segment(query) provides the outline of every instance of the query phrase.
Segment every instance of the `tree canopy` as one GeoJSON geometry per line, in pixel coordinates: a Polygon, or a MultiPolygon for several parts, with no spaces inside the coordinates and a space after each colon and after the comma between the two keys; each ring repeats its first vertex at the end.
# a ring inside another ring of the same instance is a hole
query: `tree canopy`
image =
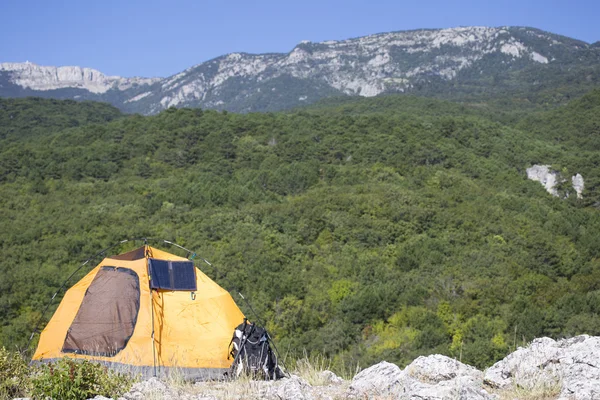
{"type": "Polygon", "coordinates": [[[315,352],[332,358],[336,367],[359,364],[363,366],[384,359],[404,365],[421,354],[443,353],[479,367],[488,366],[525,341],[544,335],[556,337],[585,333],[600,334],[600,250],[598,246],[599,216],[597,122],[600,95],[596,91],[553,111],[494,119],[492,111],[436,100],[393,96],[317,106],[285,113],[237,114],[196,109],[169,109],[154,117],[124,116],[107,105],[38,99],[0,100],[0,243],[0,344],[23,348],[41,311],[64,280],[84,259],[119,240],[134,237],[161,237],[193,249],[216,266],[197,265],[231,292],[247,315],[254,315],[235,293],[243,292],[285,353],[315,352]],[[586,183],[583,199],[551,197],[538,182],[528,181],[524,170],[533,164],[549,164],[566,176],[581,172],[586,183]]]}

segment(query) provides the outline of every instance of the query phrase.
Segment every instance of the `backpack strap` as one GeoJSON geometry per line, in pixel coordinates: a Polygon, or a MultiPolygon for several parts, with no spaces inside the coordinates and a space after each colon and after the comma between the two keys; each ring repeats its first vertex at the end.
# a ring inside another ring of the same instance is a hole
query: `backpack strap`
{"type": "MultiPolygon", "coordinates": [[[[247,340],[248,335],[246,333],[246,329],[248,324],[247,319],[248,318],[244,318],[243,323],[242,337],[240,338],[240,342],[238,351],[234,358],[232,365],[232,366],[236,365],[236,363],[238,360],[247,340]]],[[[234,334],[235,336],[235,331],[234,334]]],[[[232,340],[233,342],[233,337],[232,340]]]]}
{"type": "MultiPolygon", "coordinates": [[[[231,341],[228,345],[228,349],[230,350],[228,356],[228,360],[233,356],[234,358],[234,362],[237,357],[234,353],[234,349],[232,345],[236,337],[236,331],[238,330],[239,326],[235,328],[231,341]]],[[[241,349],[241,344],[244,337],[247,324],[247,318],[244,318],[243,323],[243,327],[241,331],[242,333],[240,339],[239,337],[240,345],[238,349],[238,354],[241,349]]]]}

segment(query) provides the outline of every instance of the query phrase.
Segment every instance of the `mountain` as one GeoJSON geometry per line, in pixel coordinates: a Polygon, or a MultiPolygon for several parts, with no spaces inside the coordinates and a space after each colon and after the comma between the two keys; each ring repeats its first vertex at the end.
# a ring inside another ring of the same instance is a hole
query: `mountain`
{"type": "Polygon", "coordinates": [[[125,78],[105,75],[93,69],[77,67],[49,67],[26,63],[0,63],[0,97],[40,96],[62,99],[93,100],[108,102],[126,112],[154,114],[169,107],[199,107],[243,112],[280,110],[314,102],[322,98],[338,95],[363,96],[369,97],[385,93],[413,93],[450,99],[473,100],[520,96],[529,101],[541,103],[562,102],[600,83],[600,47],[529,27],[461,27],[446,29],[428,29],[385,33],[345,40],[332,40],[319,43],[301,42],[291,52],[260,54],[232,53],[199,64],[167,78],[125,78]]]}

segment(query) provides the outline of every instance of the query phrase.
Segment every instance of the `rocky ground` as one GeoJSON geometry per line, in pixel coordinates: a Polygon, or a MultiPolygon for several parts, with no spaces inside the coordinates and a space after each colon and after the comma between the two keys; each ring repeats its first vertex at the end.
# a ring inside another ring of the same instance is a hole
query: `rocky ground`
{"type": "MultiPolygon", "coordinates": [[[[208,382],[188,383],[172,381],[165,383],[153,378],[137,384],[119,400],[163,399],[212,400],[257,399],[289,400],[350,399],[392,399],[429,400],[462,399],[485,400],[489,399],[508,400],[516,399],[535,400],[583,400],[600,399],[600,337],[581,336],[557,341],[547,338],[536,339],[528,346],[517,350],[485,371],[481,371],[450,358],[440,355],[420,357],[403,369],[393,364],[383,361],[360,372],[351,381],[343,380],[328,370],[305,376],[292,375],[288,378],[273,382],[242,380],[231,382],[208,382]]],[[[98,396],[96,400],[105,399],[98,396]]]]}

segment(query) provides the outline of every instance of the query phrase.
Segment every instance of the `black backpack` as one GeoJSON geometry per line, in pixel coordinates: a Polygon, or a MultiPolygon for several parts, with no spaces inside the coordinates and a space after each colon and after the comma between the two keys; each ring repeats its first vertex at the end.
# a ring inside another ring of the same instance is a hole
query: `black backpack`
{"type": "Polygon", "coordinates": [[[230,356],[233,360],[229,375],[234,378],[238,377],[244,372],[254,378],[267,379],[281,379],[284,375],[282,369],[279,367],[276,355],[272,350],[270,344],[270,339],[267,330],[252,323],[250,323],[244,318],[244,322],[235,329],[230,345],[230,356]]]}

